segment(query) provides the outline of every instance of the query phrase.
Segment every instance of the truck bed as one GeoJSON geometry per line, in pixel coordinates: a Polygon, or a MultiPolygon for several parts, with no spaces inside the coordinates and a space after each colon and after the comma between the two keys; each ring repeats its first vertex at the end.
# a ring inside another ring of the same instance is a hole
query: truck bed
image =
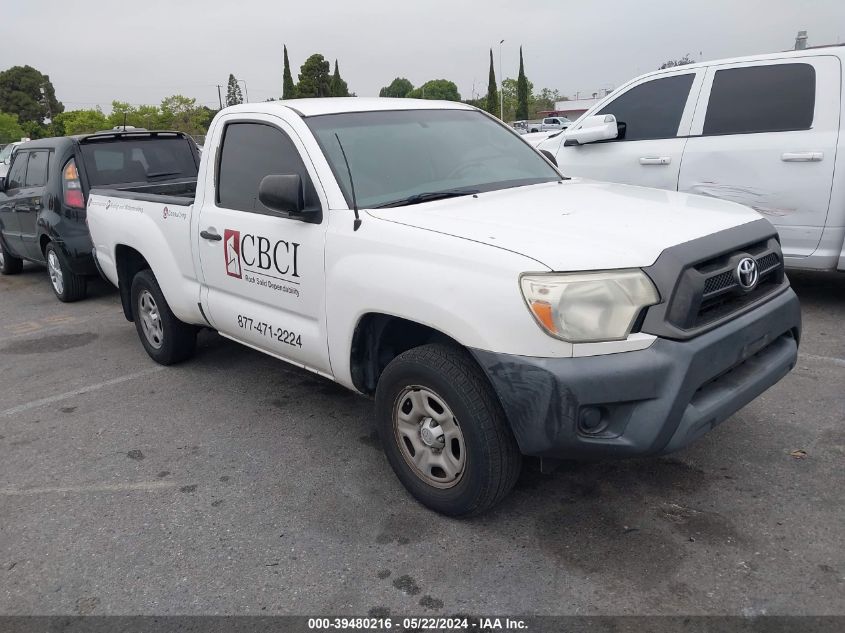
{"type": "Polygon", "coordinates": [[[161,183],[132,183],[125,185],[117,185],[111,188],[93,188],[89,194],[95,195],[174,205],[182,205],[187,206],[193,203],[195,196],[197,182],[196,178],[175,181],[169,181],[161,183]]]}

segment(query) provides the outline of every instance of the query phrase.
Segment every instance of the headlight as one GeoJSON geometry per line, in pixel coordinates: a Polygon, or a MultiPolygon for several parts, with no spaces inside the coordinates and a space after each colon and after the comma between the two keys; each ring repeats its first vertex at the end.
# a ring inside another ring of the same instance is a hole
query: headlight
{"type": "Polygon", "coordinates": [[[530,310],[537,321],[550,335],[572,343],[594,342],[626,339],[641,309],[659,302],[659,296],[652,282],[640,269],[584,273],[562,274],[541,274],[523,275],[520,281],[523,294],[530,310]]]}

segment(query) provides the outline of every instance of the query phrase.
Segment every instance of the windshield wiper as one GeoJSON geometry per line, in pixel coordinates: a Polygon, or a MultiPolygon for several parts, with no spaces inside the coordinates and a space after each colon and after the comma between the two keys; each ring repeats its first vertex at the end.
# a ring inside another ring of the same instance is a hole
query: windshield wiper
{"type": "Polygon", "coordinates": [[[179,171],[173,171],[171,172],[156,172],[148,173],[146,177],[151,178],[169,176],[178,175],[182,173],[179,171]]]}
{"type": "Polygon", "coordinates": [[[403,199],[376,206],[375,208],[385,208],[407,206],[432,201],[477,194],[481,190],[475,189],[456,189],[452,190],[447,190],[432,192],[426,192],[415,194],[403,199]]]}

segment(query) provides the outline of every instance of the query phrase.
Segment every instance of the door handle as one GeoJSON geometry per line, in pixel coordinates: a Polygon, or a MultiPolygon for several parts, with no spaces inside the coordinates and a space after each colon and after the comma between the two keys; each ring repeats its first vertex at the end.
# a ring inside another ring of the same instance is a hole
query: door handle
{"type": "Polygon", "coordinates": [[[222,240],[222,236],[216,233],[213,233],[206,230],[200,231],[200,237],[207,240],[214,241],[218,241],[222,240]]]}
{"type": "Polygon", "coordinates": [[[782,154],[781,160],[785,162],[818,162],[822,161],[824,157],[824,153],[819,151],[814,151],[810,152],[787,152],[782,154]]]}
{"type": "Polygon", "coordinates": [[[669,165],[671,162],[671,157],[641,157],[638,162],[642,165],[669,165]]]}

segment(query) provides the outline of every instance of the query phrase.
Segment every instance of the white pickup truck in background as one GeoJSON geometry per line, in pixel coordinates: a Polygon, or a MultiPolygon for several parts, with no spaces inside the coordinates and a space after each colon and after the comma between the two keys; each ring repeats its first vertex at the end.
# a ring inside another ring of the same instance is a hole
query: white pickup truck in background
{"type": "Polygon", "coordinates": [[[699,194],[739,202],[757,210],[777,226],[788,268],[845,271],[845,133],[841,130],[845,119],[845,46],[834,46],[685,65],[655,72],[633,79],[598,103],[561,134],[531,144],[551,153],[564,174],[699,194]]]}
{"type": "MultiPolygon", "coordinates": [[[[660,454],[680,449],[717,425],[785,376],[796,362],[801,310],[784,274],[781,252],[772,225],[742,205],[665,191],[567,179],[502,123],[470,106],[448,102],[353,98],[243,104],[220,111],[210,126],[194,199],[93,190],[87,216],[100,270],[120,290],[125,317],[134,323],[146,353],[163,365],[185,360],[193,353],[201,326],[375,398],[376,425],[389,462],[403,484],[419,501],[444,514],[463,516],[481,513],[502,499],[517,481],[522,455],[540,456],[546,466],[561,458],[586,459],[660,454]]],[[[315,420],[315,438],[333,433],[334,420],[315,420]]]]}

